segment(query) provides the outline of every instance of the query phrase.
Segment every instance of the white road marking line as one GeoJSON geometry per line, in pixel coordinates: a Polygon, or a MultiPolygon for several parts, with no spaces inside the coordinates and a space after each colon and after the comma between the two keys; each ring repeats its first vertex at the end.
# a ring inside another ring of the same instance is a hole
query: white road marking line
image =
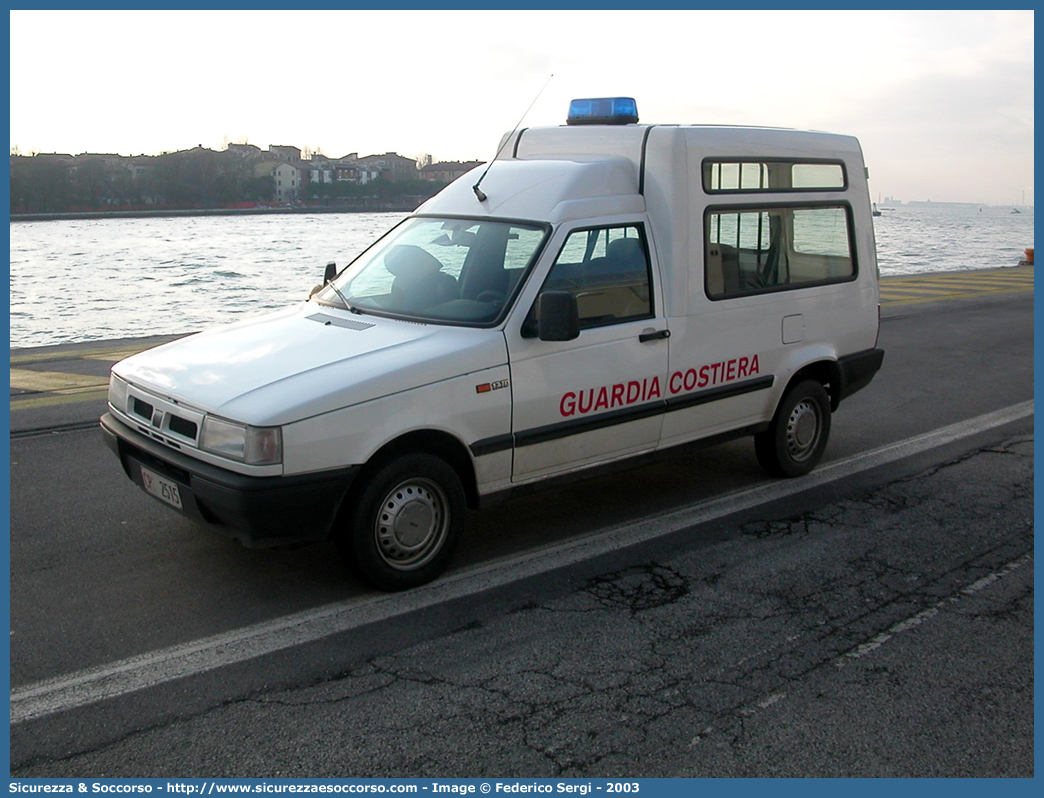
{"type": "Polygon", "coordinates": [[[886,631],[841,656],[834,664],[838,667],[843,667],[848,661],[861,658],[875,651],[898,635],[917,627],[936,616],[947,606],[958,602],[963,598],[979,592],[1016,570],[1031,562],[1033,554],[1025,554],[996,571],[978,580],[974,583],[962,589],[959,595],[947,597],[908,618],[896,623],[886,631]]]}
{"type": "MultiPolygon", "coordinates": [[[[947,597],[939,601],[933,606],[895,624],[887,630],[835,660],[834,665],[840,668],[850,661],[869,655],[891,640],[898,634],[916,628],[939,614],[944,607],[957,603],[964,597],[976,594],[1016,570],[1030,563],[1034,556],[1030,552],[1009,563],[997,571],[987,575],[961,590],[960,595],[947,597]]],[[[737,714],[744,718],[754,716],[761,710],[766,709],[787,698],[787,692],[773,693],[738,710],[737,714]]],[[[715,726],[707,726],[690,740],[689,748],[694,748],[715,731],[715,726]]],[[[799,635],[787,640],[798,639],[799,635]]]]}
{"type": "Polygon", "coordinates": [[[771,482],[703,502],[463,570],[406,593],[388,594],[340,602],[17,688],[11,691],[11,724],[25,722],[262,656],[504,585],[654,539],[676,531],[796,494],[1033,415],[1035,402],[1029,401],[822,466],[804,478],[771,482]]]}

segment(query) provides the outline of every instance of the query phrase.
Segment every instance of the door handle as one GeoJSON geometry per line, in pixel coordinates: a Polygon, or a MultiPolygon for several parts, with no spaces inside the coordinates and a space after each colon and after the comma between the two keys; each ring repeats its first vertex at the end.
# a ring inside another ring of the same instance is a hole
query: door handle
{"type": "Polygon", "coordinates": [[[643,343],[654,340],[669,338],[671,334],[669,329],[663,329],[665,330],[643,332],[639,336],[639,341],[643,343]]]}

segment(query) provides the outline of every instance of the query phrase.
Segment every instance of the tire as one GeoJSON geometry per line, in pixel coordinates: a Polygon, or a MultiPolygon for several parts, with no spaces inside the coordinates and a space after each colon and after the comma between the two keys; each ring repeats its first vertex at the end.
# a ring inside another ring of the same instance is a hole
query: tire
{"type": "Polygon", "coordinates": [[[346,520],[338,534],[337,542],[342,558],[360,579],[381,590],[400,591],[430,582],[445,569],[461,537],[466,513],[466,499],[460,479],[454,469],[441,459],[430,454],[416,453],[401,456],[380,467],[364,479],[346,515],[346,520]]]}
{"type": "Polygon", "coordinates": [[[796,477],[809,473],[820,461],[827,445],[831,423],[830,400],[823,386],[816,380],[805,380],[792,387],[784,396],[767,430],[754,436],[755,450],[760,464],[771,475],[781,477],[796,477]]]}

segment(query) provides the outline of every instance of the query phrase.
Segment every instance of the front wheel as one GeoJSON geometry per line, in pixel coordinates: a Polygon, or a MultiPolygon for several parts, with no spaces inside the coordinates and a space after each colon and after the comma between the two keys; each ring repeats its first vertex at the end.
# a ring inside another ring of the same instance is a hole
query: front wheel
{"type": "Polygon", "coordinates": [[[393,460],[366,477],[349,510],[337,541],[342,557],[359,578],[382,590],[395,591],[408,589],[431,581],[445,569],[461,536],[466,508],[464,491],[457,473],[443,460],[432,455],[417,453],[403,456],[393,460]]]}
{"type": "Polygon", "coordinates": [[[795,477],[809,473],[819,462],[827,445],[831,422],[830,400],[823,386],[816,380],[806,380],[796,385],[784,396],[767,430],[754,436],[755,450],[759,461],[764,469],[774,476],[795,477]]]}

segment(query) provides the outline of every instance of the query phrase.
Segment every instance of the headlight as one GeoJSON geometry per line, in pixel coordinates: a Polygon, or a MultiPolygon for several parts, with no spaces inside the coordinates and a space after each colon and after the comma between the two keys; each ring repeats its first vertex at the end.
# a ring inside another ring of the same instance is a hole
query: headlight
{"type": "Polygon", "coordinates": [[[282,458],[281,428],[275,427],[252,427],[208,416],[203,421],[199,442],[201,448],[213,453],[253,465],[267,465],[280,463],[282,458]]]}
{"type": "Polygon", "coordinates": [[[108,403],[115,409],[123,413],[127,413],[128,391],[128,384],[111,372],[110,377],[108,395],[108,403]]]}

